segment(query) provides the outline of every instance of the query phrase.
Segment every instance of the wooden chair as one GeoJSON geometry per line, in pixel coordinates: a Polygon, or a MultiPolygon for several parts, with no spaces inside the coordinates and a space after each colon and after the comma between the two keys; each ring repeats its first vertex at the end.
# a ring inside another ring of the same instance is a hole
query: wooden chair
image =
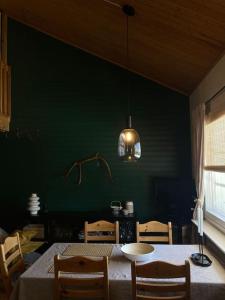
{"type": "Polygon", "coordinates": [[[165,300],[176,300],[180,299],[190,300],[190,264],[186,260],[184,265],[175,265],[161,261],[152,262],[140,265],[136,265],[136,262],[132,262],[131,270],[132,274],[132,300],[154,300],[158,299],[165,300]],[[173,280],[181,277],[183,281],[179,282],[173,280]],[[141,278],[141,279],[145,278],[145,281],[137,281],[137,277],[141,278]],[[163,280],[165,281],[160,281],[159,279],[163,280]]]}
{"type": "Polygon", "coordinates": [[[55,286],[54,300],[60,300],[62,296],[62,298],[88,299],[102,299],[109,300],[109,292],[108,269],[108,257],[104,257],[100,260],[95,260],[85,257],[79,256],[75,256],[70,258],[64,259],[60,259],[57,254],[54,258],[55,286]],[[85,274],[82,279],[81,274],[85,274]],[[72,273],[76,273],[72,277],[72,273]],[[99,272],[96,274],[92,273],[99,272]],[[68,273],[70,273],[68,278],[68,273]]]}
{"type": "Polygon", "coordinates": [[[107,221],[102,220],[92,223],[85,222],[85,228],[84,237],[85,243],[89,242],[90,241],[112,241],[116,243],[119,243],[119,223],[117,220],[115,223],[111,223],[107,221]]]}
{"type": "Polygon", "coordinates": [[[15,236],[10,236],[6,238],[3,244],[0,244],[0,268],[1,278],[5,292],[7,298],[9,299],[12,289],[12,280],[13,274],[18,273],[22,273],[25,269],[25,267],[22,253],[20,243],[19,234],[17,233],[16,232],[15,236]]]}
{"type": "Polygon", "coordinates": [[[164,224],[157,221],[151,221],[143,224],[139,224],[139,222],[136,222],[136,238],[137,242],[160,242],[172,244],[172,227],[171,222],[168,222],[168,224],[164,224]]]}

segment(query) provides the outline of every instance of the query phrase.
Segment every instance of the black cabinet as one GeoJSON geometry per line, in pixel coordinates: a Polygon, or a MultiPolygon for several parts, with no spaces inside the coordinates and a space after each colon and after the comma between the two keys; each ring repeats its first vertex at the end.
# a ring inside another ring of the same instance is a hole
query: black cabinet
{"type": "Polygon", "coordinates": [[[119,221],[119,225],[120,243],[128,243],[136,241],[136,216],[133,215],[127,216],[120,215],[116,216],[112,215],[111,211],[104,211],[100,212],[90,211],[85,212],[48,212],[44,214],[45,234],[45,238],[49,243],[60,242],[82,242],[81,237],[81,233],[84,228],[84,221],[93,222],[100,220],[106,220],[112,222],[119,221]]]}
{"type": "Polygon", "coordinates": [[[135,214],[130,215],[126,216],[120,214],[117,216],[113,216],[111,213],[111,218],[109,214],[108,219],[112,222],[119,221],[119,231],[120,243],[128,243],[135,242],[136,240],[136,223],[137,219],[135,214]]]}
{"type": "Polygon", "coordinates": [[[120,242],[121,243],[131,243],[136,241],[136,220],[133,218],[125,218],[127,219],[120,220],[119,226],[120,242]]]}

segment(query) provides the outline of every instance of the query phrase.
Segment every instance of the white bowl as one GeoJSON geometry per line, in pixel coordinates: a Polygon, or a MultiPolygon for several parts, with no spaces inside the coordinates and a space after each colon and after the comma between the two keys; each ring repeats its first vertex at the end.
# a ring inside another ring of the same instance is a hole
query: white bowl
{"type": "Polygon", "coordinates": [[[154,252],[154,248],[152,245],[145,243],[130,243],[132,244],[127,244],[121,247],[121,251],[122,251],[125,257],[132,261],[146,261],[151,260],[152,253],[154,252]]]}

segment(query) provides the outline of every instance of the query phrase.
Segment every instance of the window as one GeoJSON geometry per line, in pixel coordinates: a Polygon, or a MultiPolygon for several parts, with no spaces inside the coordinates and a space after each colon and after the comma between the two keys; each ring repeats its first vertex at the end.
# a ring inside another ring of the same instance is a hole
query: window
{"type": "Polygon", "coordinates": [[[223,173],[212,171],[205,171],[205,201],[206,215],[206,219],[207,219],[217,227],[222,230],[225,231],[225,173],[223,173]]]}
{"type": "Polygon", "coordinates": [[[204,178],[205,204],[206,214],[206,219],[208,220],[221,230],[225,231],[225,93],[224,91],[219,95],[212,101],[206,106],[205,140],[205,155],[204,178]]]}

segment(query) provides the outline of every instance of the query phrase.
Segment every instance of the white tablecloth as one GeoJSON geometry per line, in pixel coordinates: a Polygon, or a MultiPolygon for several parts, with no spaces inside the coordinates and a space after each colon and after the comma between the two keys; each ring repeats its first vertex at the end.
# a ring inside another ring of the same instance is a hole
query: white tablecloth
{"type": "MultiPolygon", "coordinates": [[[[191,299],[218,300],[225,300],[225,271],[223,267],[212,255],[212,254],[206,251],[206,254],[210,257],[213,262],[210,267],[202,267],[193,265],[193,264],[189,258],[192,253],[198,252],[198,247],[195,245],[154,245],[155,250],[152,256],[152,260],[161,260],[177,264],[183,264],[185,259],[189,259],[191,266],[191,299]]],[[[53,282],[54,274],[48,272],[51,265],[53,265],[53,259],[55,254],[61,254],[69,244],[67,243],[56,243],[49,248],[19,279],[10,300],[53,300],[53,282]]],[[[131,266],[130,261],[123,256],[119,245],[114,245],[109,264],[110,300],[131,300],[131,266]]]]}

